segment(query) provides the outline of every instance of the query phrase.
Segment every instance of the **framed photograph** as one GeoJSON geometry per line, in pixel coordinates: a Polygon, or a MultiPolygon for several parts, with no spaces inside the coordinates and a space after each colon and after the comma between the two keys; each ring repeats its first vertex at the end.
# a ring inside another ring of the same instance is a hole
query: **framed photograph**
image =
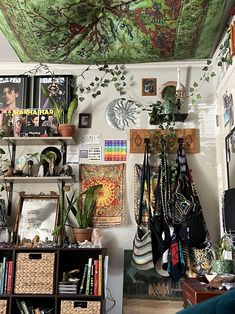
{"type": "Polygon", "coordinates": [[[20,193],[20,198],[16,220],[14,235],[16,243],[21,243],[23,239],[33,240],[35,236],[39,236],[40,240],[45,242],[46,238],[50,241],[54,240],[53,232],[58,223],[58,196],[55,192],[48,195],[41,194],[37,195],[28,195],[24,193],[20,193]]]}
{"type": "Polygon", "coordinates": [[[156,82],[156,78],[143,78],[142,81],[142,96],[154,96],[158,93],[156,91],[157,89],[156,82]]]}
{"type": "Polygon", "coordinates": [[[73,87],[74,77],[71,75],[58,76],[57,75],[53,76],[34,76],[34,86],[33,103],[33,107],[43,109],[53,108],[48,97],[43,93],[42,89],[42,85],[44,86],[51,98],[59,104],[62,104],[61,109],[66,110],[73,96],[73,87]]]}
{"type": "Polygon", "coordinates": [[[29,88],[30,80],[29,76],[0,76],[0,110],[3,112],[21,109],[25,108],[30,105],[29,104],[29,88]]]}
{"type": "Polygon", "coordinates": [[[88,113],[81,113],[83,114],[79,114],[79,128],[91,128],[91,119],[92,115],[88,113]]]}

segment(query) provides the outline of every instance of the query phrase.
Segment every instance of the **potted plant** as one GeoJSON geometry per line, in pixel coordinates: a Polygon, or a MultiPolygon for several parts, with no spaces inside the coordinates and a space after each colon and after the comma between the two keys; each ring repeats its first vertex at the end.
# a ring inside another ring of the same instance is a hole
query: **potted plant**
{"type": "Polygon", "coordinates": [[[59,244],[63,242],[65,238],[65,228],[68,218],[70,212],[72,208],[75,204],[77,200],[77,199],[75,195],[76,191],[74,191],[70,198],[67,194],[65,199],[65,192],[69,192],[71,188],[67,185],[63,186],[60,181],[59,183],[58,181],[59,198],[58,203],[58,216],[57,225],[54,230],[53,234],[55,237],[55,241],[59,244]]]}
{"type": "Polygon", "coordinates": [[[214,252],[215,250],[215,259],[212,260],[211,268],[212,272],[217,272],[215,273],[220,274],[233,273],[233,267],[234,261],[233,263],[232,256],[230,260],[227,256],[226,258],[226,253],[231,252],[232,250],[231,243],[230,243],[228,238],[224,236],[221,239],[215,247],[214,252]]]}
{"type": "Polygon", "coordinates": [[[78,107],[78,99],[76,95],[69,104],[68,108],[65,110],[62,109],[65,107],[63,103],[57,103],[49,94],[49,93],[46,88],[42,84],[42,91],[48,98],[53,107],[56,118],[59,124],[58,128],[59,132],[62,137],[69,137],[74,135],[76,129],[74,124],[72,123],[74,114],[78,107]]]}
{"type": "MultiPolygon", "coordinates": [[[[76,241],[83,242],[86,240],[90,241],[91,239],[92,227],[92,219],[98,195],[97,191],[104,186],[101,184],[97,184],[99,185],[95,185],[88,187],[88,189],[83,192],[77,197],[76,201],[75,206],[71,206],[71,210],[76,219],[79,226],[79,228],[74,228],[74,236],[76,241]]],[[[71,204],[73,203],[69,201],[70,205],[71,204]]]]}

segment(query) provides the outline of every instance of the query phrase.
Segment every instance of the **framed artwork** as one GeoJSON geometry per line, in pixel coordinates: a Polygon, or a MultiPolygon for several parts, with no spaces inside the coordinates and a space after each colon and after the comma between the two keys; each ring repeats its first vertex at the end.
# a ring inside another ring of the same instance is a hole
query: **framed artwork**
{"type": "Polygon", "coordinates": [[[234,112],[233,105],[233,97],[231,93],[228,95],[227,91],[223,96],[224,114],[224,125],[225,127],[228,123],[230,125],[230,129],[233,126],[234,122],[234,117],[233,110],[234,112]]]}
{"type": "Polygon", "coordinates": [[[142,96],[155,96],[157,94],[156,91],[156,78],[143,78],[142,81],[142,96]]]}
{"type": "Polygon", "coordinates": [[[29,103],[29,88],[30,80],[29,76],[25,76],[21,75],[23,76],[0,76],[0,110],[4,112],[9,111],[21,109],[28,107],[29,103]]]}
{"type": "Polygon", "coordinates": [[[24,193],[20,193],[20,198],[16,220],[14,235],[16,243],[20,243],[24,239],[33,240],[36,235],[39,236],[40,240],[44,242],[47,238],[49,241],[53,241],[54,237],[52,234],[58,222],[58,195],[54,193],[47,195],[43,194],[35,195],[32,194],[28,195],[24,193]]]}
{"type": "Polygon", "coordinates": [[[83,114],[79,114],[79,128],[91,128],[91,119],[92,115],[88,113],[81,113],[83,114]]]}
{"type": "Polygon", "coordinates": [[[235,188],[235,178],[234,174],[235,168],[235,128],[233,128],[231,132],[226,136],[225,140],[226,154],[227,172],[227,177],[228,189],[230,189],[235,188]]]}
{"type": "Polygon", "coordinates": [[[59,104],[61,104],[61,109],[66,110],[69,104],[72,99],[73,93],[73,85],[74,77],[71,75],[60,76],[54,75],[56,76],[34,76],[34,84],[33,107],[36,108],[40,108],[44,109],[53,108],[52,104],[50,102],[49,98],[43,93],[42,89],[42,85],[45,87],[49,94],[52,99],[59,104]]]}
{"type": "Polygon", "coordinates": [[[235,54],[235,23],[234,21],[232,25],[231,23],[231,33],[230,31],[231,35],[231,55],[234,56],[235,54]]]}

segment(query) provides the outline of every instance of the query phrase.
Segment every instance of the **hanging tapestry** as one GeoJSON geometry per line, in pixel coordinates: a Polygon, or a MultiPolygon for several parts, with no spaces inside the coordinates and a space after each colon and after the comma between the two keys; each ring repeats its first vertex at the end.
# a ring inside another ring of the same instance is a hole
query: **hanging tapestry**
{"type": "Polygon", "coordinates": [[[80,191],[83,192],[90,186],[98,184],[102,184],[103,186],[99,191],[95,211],[93,218],[93,226],[100,227],[104,227],[120,225],[123,223],[124,217],[124,211],[125,197],[124,190],[126,174],[126,164],[104,165],[95,165],[81,164],[79,167],[79,171],[80,191]]]}
{"type": "MultiPolygon", "coordinates": [[[[134,209],[136,222],[138,219],[138,211],[140,199],[140,188],[142,172],[142,165],[138,164],[135,164],[134,167],[134,209]]],[[[155,202],[154,194],[153,194],[157,184],[158,176],[158,171],[156,167],[151,167],[150,165],[150,197],[152,206],[154,206],[155,202]]],[[[148,221],[148,210],[144,208],[143,209],[143,221],[147,223],[148,221]]]]}

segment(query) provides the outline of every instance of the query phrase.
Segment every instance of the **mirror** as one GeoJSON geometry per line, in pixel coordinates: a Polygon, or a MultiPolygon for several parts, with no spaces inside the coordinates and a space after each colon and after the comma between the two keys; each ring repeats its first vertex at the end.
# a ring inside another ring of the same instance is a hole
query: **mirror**
{"type": "Polygon", "coordinates": [[[226,142],[226,153],[227,171],[227,175],[228,189],[235,188],[235,146],[235,127],[228,135],[225,140],[226,142]]]}
{"type": "Polygon", "coordinates": [[[45,242],[47,238],[49,241],[53,241],[54,237],[52,234],[56,225],[58,221],[58,201],[59,197],[56,193],[52,193],[49,195],[42,194],[36,195],[27,195],[21,192],[18,210],[15,227],[15,239],[16,243],[20,243],[26,239],[32,241],[36,237],[34,236],[39,236],[39,240],[45,242]]]}

